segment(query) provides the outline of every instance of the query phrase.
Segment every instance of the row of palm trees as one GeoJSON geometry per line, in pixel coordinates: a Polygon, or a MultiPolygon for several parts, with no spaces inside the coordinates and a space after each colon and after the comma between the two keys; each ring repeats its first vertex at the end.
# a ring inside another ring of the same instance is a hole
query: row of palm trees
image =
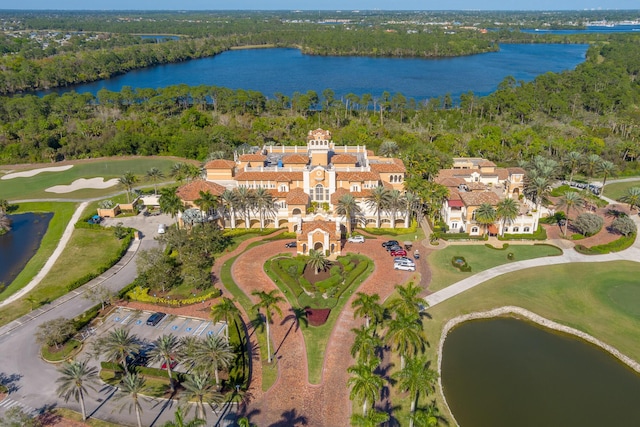
{"type": "MultiPolygon", "coordinates": [[[[177,163],[172,166],[170,175],[179,182],[186,180],[188,181],[196,179],[202,176],[202,168],[190,163],[177,163]]],[[[128,203],[130,203],[130,197],[136,184],[140,182],[140,178],[131,171],[127,171],[118,179],[118,183],[125,188],[127,196],[128,203]]],[[[148,181],[152,182],[154,186],[154,194],[158,195],[158,184],[165,176],[163,172],[157,167],[152,167],[146,172],[145,177],[148,181]]]]}
{"type": "Polygon", "coordinates": [[[351,421],[353,426],[376,426],[389,420],[389,414],[375,409],[375,405],[386,382],[397,383],[401,391],[409,391],[411,404],[410,411],[410,427],[415,425],[436,427],[441,420],[435,405],[419,408],[419,399],[434,392],[438,374],[430,368],[430,363],[423,354],[428,343],[423,329],[422,320],[425,315],[425,301],[419,295],[423,288],[410,283],[405,286],[396,286],[398,297],[392,300],[387,307],[381,306],[379,294],[371,295],[359,292],[353,302],[354,317],[362,317],[366,320],[364,326],[352,330],[356,336],[350,353],[356,360],[356,364],[347,369],[351,376],[347,382],[351,388],[350,396],[352,400],[357,399],[362,402],[362,414],[353,414],[351,421]],[[389,377],[382,374],[380,364],[387,345],[400,357],[400,368],[389,377]]]}
{"type": "Polygon", "coordinates": [[[502,236],[506,226],[512,224],[519,215],[520,211],[520,205],[515,199],[509,198],[505,198],[498,203],[495,208],[490,203],[482,203],[474,212],[474,217],[476,222],[484,227],[484,234],[487,234],[489,226],[493,224],[498,220],[500,224],[500,232],[502,236]]]}

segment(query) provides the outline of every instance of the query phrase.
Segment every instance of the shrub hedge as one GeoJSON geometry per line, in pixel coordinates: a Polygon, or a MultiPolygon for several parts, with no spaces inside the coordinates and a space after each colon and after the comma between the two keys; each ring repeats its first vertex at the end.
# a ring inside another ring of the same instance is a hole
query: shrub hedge
{"type": "Polygon", "coordinates": [[[145,288],[141,286],[136,286],[127,293],[127,297],[132,300],[168,306],[173,307],[177,307],[199,303],[210,299],[219,297],[222,292],[218,289],[214,289],[209,293],[196,297],[181,299],[169,299],[162,297],[156,297],[148,294],[149,288],[145,288]]]}
{"type": "Polygon", "coordinates": [[[444,240],[488,240],[488,237],[484,236],[471,236],[467,233],[444,233],[439,236],[444,240]]]}
{"type": "Polygon", "coordinates": [[[588,255],[592,255],[605,254],[613,252],[618,252],[624,250],[628,248],[634,243],[636,237],[636,233],[628,236],[623,236],[618,239],[606,244],[598,245],[588,248],[580,244],[575,246],[575,250],[583,254],[588,255]]]}
{"type": "Polygon", "coordinates": [[[364,228],[365,231],[373,235],[387,235],[396,236],[406,234],[415,233],[418,225],[417,221],[413,220],[410,227],[408,228],[364,228]]]}

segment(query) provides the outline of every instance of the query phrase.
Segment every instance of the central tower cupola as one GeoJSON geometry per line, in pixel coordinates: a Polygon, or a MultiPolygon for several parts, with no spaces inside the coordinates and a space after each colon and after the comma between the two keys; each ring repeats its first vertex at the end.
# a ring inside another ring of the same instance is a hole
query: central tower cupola
{"type": "Polygon", "coordinates": [[[328,164],[329,151],[332,149],[331,134],[328,130],[317,129],[315,130],[309,131],[307,138],[308,153],[311,160],[310,165],[315,166],[319,165],[323,166],[327,166],[328,164]]]}

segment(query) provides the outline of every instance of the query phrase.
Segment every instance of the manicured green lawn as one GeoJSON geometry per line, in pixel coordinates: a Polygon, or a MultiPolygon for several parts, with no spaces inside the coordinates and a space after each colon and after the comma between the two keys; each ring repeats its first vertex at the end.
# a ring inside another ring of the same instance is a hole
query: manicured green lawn
{"type": "Polygon", "coordinates": [[[66,343],[59,349],[51,352],[48,346],[42,346],[42,356],[46,361],[53,362],[59,362],[71,357],[78,352],[83,343],[74,339],[71,339],[66,343]]]}
{"type": "Polygon", "coordinates": [[[628,189],[634,187],[640,187],[640,177],[638,181],[629,182],[611,183],[606,184],[604,191],[604,196],[616,200],[618,200],[625,195],[628,189]]]}
{"type": "Polygon", "coordinates": [[[464,279],[481,271],[500,265],[539,257],[561,255],[562,251],[558,248],[550,245],[509,245],[507,249],[501,250],[492,249],[482,245],[451,245],[444,249],[435,251],[429,255],[428,260],[432,273],[432,279],[429,287],[429,291],[436,291],[464,279]],[[454,256],[463,256],[470,267],[472,272],[463,272],[452,266],[451,261],[454,256]],[[513,253],[513,259],[509,261],[507,257],[509,253],[513,253]]]}
{"type": "MultiPolygon", "coordinates": [[[[46,188],[57,185],[67,185],[80,178],[104,177],[105,179],[118,178],[128,171],[132,172],[142,181],[148,170],[154,167],[158,168],[164,173],[165,177],[169,176],[170,168],[176,163],[184,161],[176,158],[148,157],[142,157],[133,159],[101,159],[94,162],[76,164],[69,170],[58,172],[44,172],[31,177],[17,178],[6,180],[0,180],[0,193],[2,197],[9,200],[20,199],[49,198],[74,198],[72,199],[98,197],[120,191],[122,187],[113,187],[101,190],[86,189],[68,193],[57,194],[45,192],[46,188]]],[[[36,168],[42,168],[60,166],[56,164],[41,164],[36,168]]]]}
{"type": "MultiPolygon", "coordinates": [[[[96,271],[98,267],[105,264],[115,256],[123,243],[114,236],[113,231],[106,229],[75,229],[67,246],[49,273],[27,297],[8,305],[0,310],[0,324],[5,324],[44,304],[48,303],[67,293],[67,285],[89,273],[96,271]],[[33,297],[32,301],[25,298],[33,297]]],[[[20,205],[20,210],[31,211],[45,211],[50,210],[55,212],[40,249],[6,291],[2,295],[2,299],[23,287],[37,274],[58,244],[62,231],[67,224],[75,208],[75,204],[67,203],[30,203],[20,205]],[[60,223],[60,218],[64,218],[64,223],[60,223]]]]}
{"type": "MultiPolygon", "coordinates": [[[[69,409],[63,408],[58,407],[53,410],[54,413],[66,419],[75,421],[80,422],[82,421],[82,417],[80,413],[73,411],[69,409]]],[[[88,418],[84,423],[91,427],[121,427],[121,425],[112,423],[105,421],[93,418],[88,418]]]]}
{"type": "Polygon", "coordinates": [[[428,356],[435,364],[437,347],[444,324],[451,318],[471,312],[488,310],[507,305],[519,306],[551,320],[583,331],[613,346],[635,360],[640,360],[640,343],[637,338],[640,325],[640,283],[637,279],[640,274],[640,263],[622,261],[605,263],[578,263],[529,269],[503,275],[480,285],[456,297],[429,309],[432,319],[425,321],[425,331],[432,345],[427,349],[428,356]]]}

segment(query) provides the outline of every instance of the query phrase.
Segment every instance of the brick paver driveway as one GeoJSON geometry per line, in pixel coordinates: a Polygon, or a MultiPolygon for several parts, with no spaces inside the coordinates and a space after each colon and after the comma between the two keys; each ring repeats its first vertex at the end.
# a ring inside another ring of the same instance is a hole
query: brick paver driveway
{"type": "MultiPolygon", "coordinates": [[[[267,392],[263,392],[255,374],[254,383],[250,392],[251,399],[245,413],[251,414],[251,422],[260,426],[283,426],[306,425],[318,427],[332,427],[349,425],[351,406],[347,384],[348,377],[347,368],[354,362],[349,352],[353,341],[352,329],[362,324],[362,319],[354,319],[351,307],[352,295],[336,323],[325,352],[322,382],[319,386],[309,384],[305,345],[302,333],[290,328],[289,323],[281,324],[282,319],[276,314],[271,330],[273,346],[279,349],[276,355],[280,375],[274,385],[267,392]]],[[[368,294],[378,293],[383,301],[392,293],[395,285],[402,284],[413,277],[413,273],[393,270],[393,259],[381,246],[382,239],[369,239],[363,244],[346,244],[344,251],[357,252],[372,258],[376,266],[372,274],[357,290],[368,294]]],[[[285,251],[282,240],[258,246],[248,250],[238,257],[232,268],[232,274],[236,283],[253,301],[258,302],[250,293],[255,290],[269,291],[277,288],[265,274],[262,267],[265,261],[275,254],[285,251]]],[[[285,317],[289,312],[290,306],[286,302],[280,307],[285,317]]],[[[426,252],[420,261],[426,265],[426,252]]],[[[417,270],[428,273],[428,269],[424,267],[417,270]]],[[[223,261],[218,259],[217,264],[221,265],[223,261]]]]}

